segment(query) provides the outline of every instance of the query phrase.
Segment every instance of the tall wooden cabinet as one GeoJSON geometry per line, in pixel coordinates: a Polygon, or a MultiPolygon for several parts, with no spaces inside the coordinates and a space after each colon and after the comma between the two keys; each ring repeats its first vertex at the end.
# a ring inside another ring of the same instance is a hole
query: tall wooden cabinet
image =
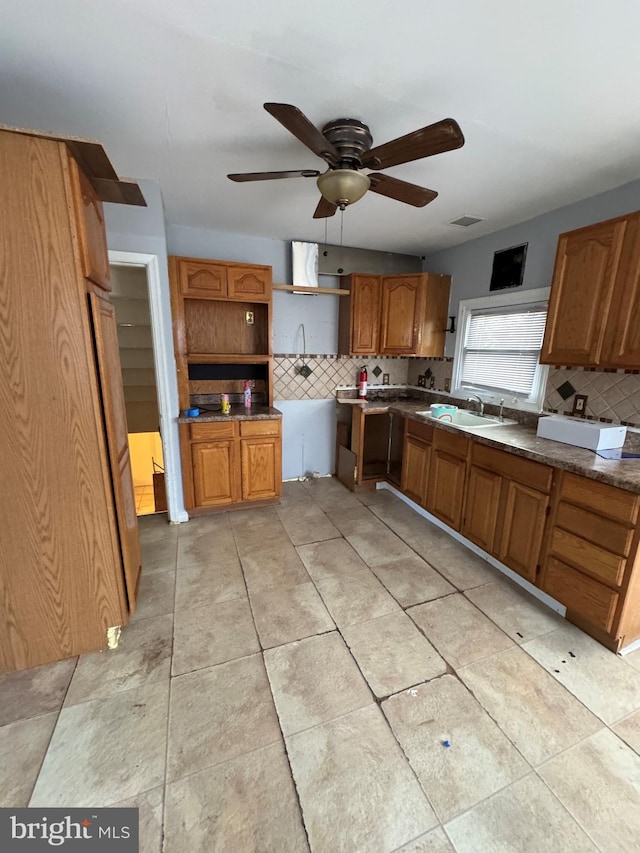
{"type": "MultiPolygon", "coordinates": [[[[169,259],[174,333],[180,409],[189,409],[192,394],[242,394],[245,378],[254,377],[255,395],[271,406],[273,399],[272,360],[272,269],[268,266],[174,256],[169,259]]],[[[252,413],[243,411],[241,420],[236,419],[237,402],[229,420],[179,424],[183,481],[186,509],[197,512],[253,501],[275,501],[281,493],[281,418],[273,413],[262,413],[259,420],[251,420],[252,413]]]]}
{"type": "Polygon", "coordinates": [[[108,294],[108,262],[102,205],[94,184],[112,199],[131,193],[138,203],[145,203],[132,184],[121,185],[99,144],[2,130],[0,134],[0,194],[3,202],[0,223],[0,445],[2,449],[2,482],[0,512],[4,520],[0,546],[0,671],[18,670],[107,647],[107,632],[126,623],[134,609],[141,565],[115,322],[108,294]],[[81,159],[83,170],[71,153],[81,159]]]}
{"type": "Polygon", "coordinates": [[[560,235],[557,251],[544,340],[540,359],[543,363],[610,368],[640,368],[640,324],[636,321],[640,308],[640,211],[560,235]]]}
{"type": "Polygon", "coordinates": [[[450,290],[450,276],[427,273],[406,275],[380,276],[355,274],[345,277],[344,286],[350,294],[340,300],[339,329],[339,353],[351,355],[364,355],[371,354],[434,357],[444,355],[445,337],[450,290]]]}

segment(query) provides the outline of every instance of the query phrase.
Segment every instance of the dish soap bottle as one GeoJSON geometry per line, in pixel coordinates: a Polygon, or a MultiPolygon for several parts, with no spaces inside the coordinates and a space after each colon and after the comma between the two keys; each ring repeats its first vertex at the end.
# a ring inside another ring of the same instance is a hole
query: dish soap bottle
{"type": "Polygon", "coordinates": [[[251,408],[252,402],[251,380],[244,380],[244,404],[245,408],[251,408]]]}

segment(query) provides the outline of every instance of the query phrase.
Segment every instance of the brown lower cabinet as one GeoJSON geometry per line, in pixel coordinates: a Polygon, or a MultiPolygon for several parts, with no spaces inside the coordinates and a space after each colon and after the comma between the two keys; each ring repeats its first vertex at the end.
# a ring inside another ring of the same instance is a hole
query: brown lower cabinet
{"type": "Polygon", "coordinates": [[[186,509],[202,509],[254,501],[265,501],[277,499],[281,492],[281,419],[270,419],[181,424],[181,440],[186,509]]]}
{"type": "Polygon", "coordinates": [[[612,648],[627,644],[640,636],[640,558],[638,552],[638,516],[640,505],[639,495],[567,472],[561,472],[557,483],[547,539],[547,557],[540,580],[541,588],[567,607],[568,618],[612,648]]]}
{"type": "Polygon", "coordinates": [[[614,651],[640,638],[640,495],[479,443],[475,439],[407,418],[401,489],[407,496],[567,608],[567,618],[614,651]]]}
{"type": "Polygon", "coordinates": [[[463,435],[451,433],[436,429],[434,433],[427,489],[426,509],[456,530],[460,530],[461,525],[467,463],[468,439],[463,435]]]}
{"type": "Polygon", "coordinates": [[[406,495],[421,506],[426,506],[427,492],[431,454],[431,446],[433,438],[434,427],[428,424],[424,424],[407,418],[405,424],[405,437],[402,466],[401,483],[401,489],[406,495]]]}
{"type": "Polygon", "coordinates": [[[539,561],[552,481],[553,468],[480,444],[472,443],[462,531],[465,536],[533,584],[540,569],[539,561]]]}

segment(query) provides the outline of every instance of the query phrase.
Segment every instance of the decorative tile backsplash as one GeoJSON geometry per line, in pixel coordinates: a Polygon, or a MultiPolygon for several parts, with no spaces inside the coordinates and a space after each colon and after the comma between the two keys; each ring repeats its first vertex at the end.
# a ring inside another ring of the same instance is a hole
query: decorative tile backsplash
{"type": "MultiPolygon", "coordinates": [[[[337,387],[357,387],[360,366],[367,365],[369,385],[382,385],[383,375],[388,372],[390,385],[419,386],[419,376],[426,376],[425,389],[429,390],[433,380],[433,390],[449,391],[453,364],[451,358],[353,357],[332,355],[311,355],[279,354],[274,356],[274,400],[330,399],[334,397],[337,387]],[[312,371],[306,378],[299,372],[304,363],[312,371]]],[[[631,426],[640,427],[640,372],[632,372],[565,367],[552,367],[549,371],[543,409],[547,411],[572,414],[575,395],[584,395],[588,397],[584,414],[588,418],[631,426]]]]}
{"type": "Polygon", "coordinates": [[[453,359],[449,358],[419,358],[410,360],[408,372],[408,384],[415,386],[420,385],[419,378],[423,374],[426,378],[425,388],[442,391],[449,391],[451,380],[453,363],[453,359]]]}
{"type": "Polygon", "coordinates": [[[274,400],[330,399],[335,396],[336,388],[340,386],[353,387],[357,386],[360,367],[367,366],[369,385],[382,385],[383,375],[389,373],[389,385],[406,385],[408,381],[408,367],[410,359],[398,357],[366,357],[358,358],[334,355],[325,355],[275,354],[274,359],[274,400]],[[306,378],[300,371],[305,364],[312,372],[306,378]]]}
{"type": "Polygon", "coordinates": [[[636,372],[615,371],[611,370],[602,371],[586,368],[564,367],[552,367],[549,372],[543,409],[570,415],[573,411],[575,395],[584,395],[588,397],[584,414],[588,418],[631,426],[640,426],[640,374],[636,372]]]}

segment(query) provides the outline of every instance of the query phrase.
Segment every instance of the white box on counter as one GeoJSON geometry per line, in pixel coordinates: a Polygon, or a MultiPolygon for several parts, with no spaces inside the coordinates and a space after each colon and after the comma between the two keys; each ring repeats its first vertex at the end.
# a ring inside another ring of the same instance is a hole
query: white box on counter
{"type": "Polygon", "coordinates": [[[619,448],[623,446],[625,440],[627,428],[623,426],[609,425],[598,422],[557,415],[539,417],[537,431],[537,436],[583,448],[594,450],[619,448]]]}

